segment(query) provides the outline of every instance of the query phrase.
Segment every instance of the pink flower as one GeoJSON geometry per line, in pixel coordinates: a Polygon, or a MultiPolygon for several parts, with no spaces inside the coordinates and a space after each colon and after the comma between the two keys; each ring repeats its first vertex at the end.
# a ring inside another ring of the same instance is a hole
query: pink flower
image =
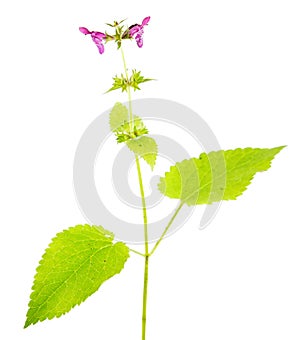
{"type": "Polygon", "coordinates": [[[150,16],[149,16],[145,18],[144,18],[141,25],[135,24],[137,25],[134,25],[129,28],[129,33],[131,37],[134,37],[137,43],[138,47],[140,47],[140,49],[143,45],[143,37],[144,29],[143,31],[144,26],[148,25],[148,23],[150,20],[150,16]]]}
{"type": "Polygon", "coordinates": [[[104,46],[102,42],[106,37],[107,36],[103,33],[94,31],[90,31],[86,28],[84,27],[80,27],[79,29],[81,33],[85,34],[86,35],[90,34],[93,41],[96,45],[98,49],[100,54],[103,54],[104,52],[104,46]]]}

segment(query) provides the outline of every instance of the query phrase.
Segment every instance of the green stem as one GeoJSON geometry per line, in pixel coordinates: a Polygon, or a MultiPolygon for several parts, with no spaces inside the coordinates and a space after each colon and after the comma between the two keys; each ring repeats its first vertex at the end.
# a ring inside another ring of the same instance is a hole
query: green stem
{"type": "Polygon", "coordinates": [[[145,256],[144,275],[144,279],[143,298],[143,303],[142,322],[142,340],[146,340],[146,328],[147,310],[147,301],[148,283],[148,271],[149,259],[149,255],[147,256],[145,256]]]}
{"type": "Polygon", "coordinates": [[[142,253],[131,248],[129,248],[130,251],[135,253],[141,256],[145,257],[145,254],[142,253]]]}
{"type": "Polygon", "coordinates": [[[145,254],[146,256],[149,255],[148,250],[148,231],[147,224],[148,224],[147,220],[147,216],[146,203],[143,185],[141,171],[140,164],[138,156],[135,156],[136,163],[138,176],[139,184],[140,188],[140,192],[141,196],[143,213],[144,228],[144,232],[145,250],[145,254]]]}
{"type": "Polygon", "coordinates": [[[182,202],[181,202],[171,218],[164,231],[159,239],[156,243],[149,255],[150,257],[153,254],[160,243],[168,231],[172,224],[182,207],[184,203],[182,202]]]}
{"type": "Polygon", "coordinates": [[[121,45],[121,49],[120,47],[121,51],[123,64],[126,77],[128,80],[128,72],[126,64],[124,52],[122,47],[121,45]]]}
{"type": "MultiPolygon", "coordinates": [[[[144,268],[144,277],[143,296],[142,319],[142,340],[146,340],[146,331],[147,309],[147,303],[148,281],[149,255],[148,234],[148,227],[147,214],[146,203],[143,184],[141,171],[140,164],[138,156],[135,156],[136,163],[139,183],[141,197],[142,203],[143,214],[144,230],[144,234],[145,254],[143,254],[145,259],[144,268]]],[[[127,87],[129,107],[129,122],[131,131],[133,131],[134,123],[132,109],[132,101],[131,97],[130,86],[127,87]]],[[[129,80],[128,76],[128,72],[125,59],[124,52],[121,45],[121,51],[124,68],[125,73],[127,80],[129,80]]],[[[131,250],[133,251],[141,255],[141,253],[131,250]]]]}
{"type": "Polygon", "coordinates": [[[142,321],[142,340],[146,340],[146,331],[147,309],[147,304],[148,282],[148,276],[149,260],[148,229],[147,212],[146,208],[146,204],[143,185],[141,172],[139,159],[136,155],[135,160],[136,158],[136,163],[138,175],[140,190],[141,197],[142,201],[143,216],[144,226],[144,232],[145,252],[144,275],[143,298],[142,321]]]}
{"type": "MultiPolygon", "coordinates": [[[[132,109],[132,104],[131,93],[130,86],[127,86],[128,99],[129,105],[129,122],[131,133],[133,130],[134,125],[132,109]]],[[[126,64],[124,52],[122,46],[120,47],[121,51],[123,63],[125,73],[126,77],[126,78],[129,82],[128,70],[126,64]]]]}

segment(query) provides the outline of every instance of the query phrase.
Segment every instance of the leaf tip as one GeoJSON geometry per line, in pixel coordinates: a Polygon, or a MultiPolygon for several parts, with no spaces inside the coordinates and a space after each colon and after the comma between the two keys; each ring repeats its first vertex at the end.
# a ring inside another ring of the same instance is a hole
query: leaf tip
{"type": "Polygon", "coordinates": [[[43,320],[36,319],[30,315],[31,311],[31,309],[29,308],[26,315],[26,320],[24,324],[23,329],[25,329],[32,325],[36,324],[38,321],[42,321],[43,320]]]}
{"type": "Polygon", "coordinates": [[[28,328],[31,324],[31,323],[27,318],[23,327],[24,329],[28,328]]]}
{"type": "Polygon", "coordinates": [[[285,145],[277,147],[280,151],[281,150],[287,147],[287,145],[285,145]]]}

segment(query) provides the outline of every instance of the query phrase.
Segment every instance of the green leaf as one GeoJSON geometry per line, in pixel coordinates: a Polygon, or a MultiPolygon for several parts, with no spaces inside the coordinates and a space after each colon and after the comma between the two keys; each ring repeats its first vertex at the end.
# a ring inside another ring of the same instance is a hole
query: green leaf
{"type": "Polygon", "coordinates": [[[126,106],[118,102],[117,102],[112,109],[110,113],[110,120],[109,118],[110,127],[112,132],[116,132],[114,131],[119,128],[125,123],[128,121],[128,110],[126,106]]]}
{"type": "Polygon", "coordinates": [[[61,316],[63,314],[67,313],[70,309],[86,300],[89,296],[98,290],[102,283],[121,271],[129,255],[129,250],[127,246],[121,242],[113,243],[113,234],[98,226],[81,225],[77,225],[61,232],[56,235],[52,242],[46,250],[37,269],[31,294],[25,327],[43,320],[61,316]]]}
{"type": "Polygon", "coordinates": [[[180,162],[170,168],[170,171],[166,173],[164,179],[162,177],[158,186],[160,191],[165,195],[171,198],[179,199],[188,205],[205,204],[210,204],[222,200],[234,200],[244,192],[254,176],[258,172],[264,171],[270,168],[272,159],[285,147],[283,146],[270,149],[248,148],[223,151],[224,150],[207,153],[202,153],[199,158],[194,158],[180,162]]]}
{"type": "Polygon", "coordinates": [[[135,153],[138,156],[142,157],[150,166],[153,171],[153,169],[156,161],[157,153],[158,150],[157,145],[154,139],[150,137],[146,136],[143,136],[138,138],[129,140],[126,143],[129,149],[135,153]]]}

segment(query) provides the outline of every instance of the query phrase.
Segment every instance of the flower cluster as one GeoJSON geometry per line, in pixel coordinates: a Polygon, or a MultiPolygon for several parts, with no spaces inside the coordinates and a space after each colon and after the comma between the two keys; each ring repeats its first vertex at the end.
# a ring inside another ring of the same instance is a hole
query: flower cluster
{"type": "Polygon", "coordinates": [[[144,26],[148,25],[149,20],[150,22],[150,18],[149,16],[145,18],[144,18],[141,25],[135,24],[137,25],[134,25],[129,28],[129,33],[131,37],[134,37],[137,43],[138,47],[140,47],[140,49],[143,45],[143,39],[144,29],[143,31],[144,26]]]}
{"type": "Polygon", "coordinates": [[[124,21],[118,22],[114,22],[114,24],[108,24],[108,26],[115,28],[115,34],[113,35],[96,31],[91,31],[83,26],[79,28],[80,32],[86,35],[90,35],[93,41],[97,47],[100,54],[104,54],[104,42],[112,41],[116,41],[119,49],[121,47],[121,43],[123,39],[135,39],[138,47],[141,48],[143,45],[143,41],[144,27],[149,24],[150,19],[150,15],[149,17],[144,18],[141,25],[137,24],[132,25],[128,28],[125,29],[124,26],[119,25],[124,21]]]}
{"type": "Polygon", "coordinates": [[[131,140],[146,134],[148,134],[148,130],[139,116],[134,116],[133,129],[131,126],[130,122],[126,121],[120,126],[116,129],[114,131],[117,141],[117,143],[121,143],[126,142],[129,140],[131,140]]]}

